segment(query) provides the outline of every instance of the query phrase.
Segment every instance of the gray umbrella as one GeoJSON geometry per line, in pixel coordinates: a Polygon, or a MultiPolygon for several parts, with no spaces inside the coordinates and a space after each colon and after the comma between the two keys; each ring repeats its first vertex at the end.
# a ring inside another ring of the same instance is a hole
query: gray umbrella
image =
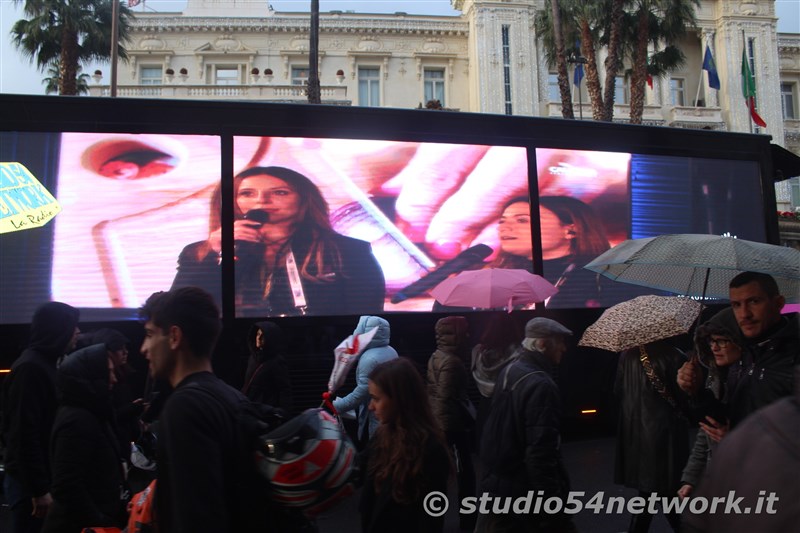
{"type": "Polygon", "coordinates": [[[614,280],[662,290],[682,295],[709,298],[729,299],[729,281],[741,272],[750,271],[770,274],[775,278],[787,302],[800,302],[800,251],[791,248],[750,241],[733,237],[696,234],[670,234],[655,237],[627,240],[603,253],[584,267],[614,280]]]}

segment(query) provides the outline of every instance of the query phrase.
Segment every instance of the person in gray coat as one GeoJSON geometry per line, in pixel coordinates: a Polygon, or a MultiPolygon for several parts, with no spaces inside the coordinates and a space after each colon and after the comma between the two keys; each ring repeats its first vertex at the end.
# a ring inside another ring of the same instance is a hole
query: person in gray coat
{"type": "Polygon", "coordinates": [[[368,409],[370,399],[368,387],[369,375],[375,367],[382,363],[398,357],[397,352],[390,345],[390,323],[381,317],[365,315],[360,317],[358,324],[353,333],[354,337],[377,327],[377,331],[360,356],[356,368],[356,386],[348,395],[334,400],[333,405],[337,412],[342,413],[355,409],[358,422],[358,432],[357,437],[361,448],[364,446],[369,438],[373,435],[379,424],[376,418],[368,409]]]}

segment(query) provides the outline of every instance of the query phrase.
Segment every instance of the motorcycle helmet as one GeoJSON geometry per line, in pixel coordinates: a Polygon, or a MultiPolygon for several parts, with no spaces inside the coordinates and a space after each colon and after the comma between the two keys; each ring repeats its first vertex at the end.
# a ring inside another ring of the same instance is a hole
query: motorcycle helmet
{"type": "Polygon", "coordinates": [[[330,508],[355,492],[356,449],[335,418],[323,409],[309,409],[275,429],[260,436],[256,456],[257,471],[268,481],[272,501],[278,505],[303,510],[308,516],[314,516],[330,508]]]}

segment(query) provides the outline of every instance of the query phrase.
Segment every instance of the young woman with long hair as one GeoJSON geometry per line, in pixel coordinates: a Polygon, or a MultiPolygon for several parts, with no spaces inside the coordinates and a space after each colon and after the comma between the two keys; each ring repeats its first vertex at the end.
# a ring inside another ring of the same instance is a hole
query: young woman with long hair
{"type": "Polygon", "coordinates": [[[443,517],[432,518],[423,507],[425,496],[435,490],[446,494],[451,464],[443,435],[432,415],[425,385],[419,372],[409,360],[401,357],[379,365],[369,376],[370,408],[381,423],[367,449],[366,479],[360,507],[363,532],[441,532],[444,524],[443,517]]]}
{"type": "MultiPolygon", "coordinates": [[[[237,316],[320,314],[359,314],[383,310],[385,284],[382,271],[368,243],[335,233],[330,222],[328,205],[316,185],[307,177],[289,168],[273,167],[252,167],[235,176],[233,186],[234,205],[235,277],[237,316]]],[[[209,289],[220,300],[221,229],[222,193],[219,187],[212,197],[209,222],[209,238],[187,246],[180,255],[177,275],[172,288],[195,285],[209,289]]]]}

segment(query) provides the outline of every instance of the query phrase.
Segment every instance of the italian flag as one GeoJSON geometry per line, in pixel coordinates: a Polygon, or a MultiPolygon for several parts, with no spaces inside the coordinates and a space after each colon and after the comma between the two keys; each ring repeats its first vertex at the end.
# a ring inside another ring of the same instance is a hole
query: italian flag
{"type": "Polygon", "coordinates": [[[756,88],[755,81],[751,73],[748,59],[747,58],[745,49],[743,50],[742,57],[741,71],[742,81],[742,91],[752,119],[754,123],[763,128],[767,128],[765,122],[756,111],[756,88]]]}

